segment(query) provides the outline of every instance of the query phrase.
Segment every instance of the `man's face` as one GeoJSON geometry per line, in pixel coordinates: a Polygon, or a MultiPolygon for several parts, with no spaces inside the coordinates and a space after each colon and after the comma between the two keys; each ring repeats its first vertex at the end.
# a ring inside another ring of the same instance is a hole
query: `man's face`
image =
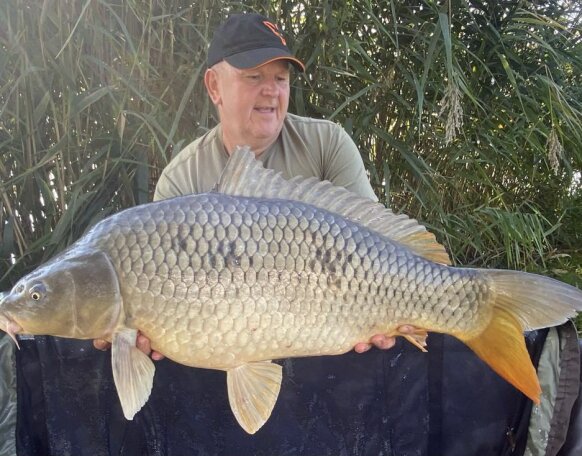
{"type": "Polygon", "coordinates": [[[219,113],[222,125],[224,143],[230,153],[236,145],[248,145],[257,152],[261,152],[275,141],[281,130],[288,107],[290,88],[289,82],[290,74],[288,61],[277,60],[253,69],[238,69],[223,61],[207,71],[206,82],[209,94],[219,113]]]}

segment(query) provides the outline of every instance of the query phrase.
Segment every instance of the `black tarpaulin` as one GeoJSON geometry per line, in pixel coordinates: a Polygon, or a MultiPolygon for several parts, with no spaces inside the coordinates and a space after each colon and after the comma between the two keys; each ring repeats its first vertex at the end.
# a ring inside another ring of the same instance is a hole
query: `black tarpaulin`
{"type": "MultiPolygon", "coordinates": [[[[131,422],[123,417],[111,375],[110,353],[95,350],[90,342],[43,337],[21,342],[22,349],[17,354],[19,406],[17,432],[18,456],[78,456],[123,455],[127,456],[238,455],[303,455],[464,456],[468,454],[479,456],[522,454],[526,436],[530,402],[520,393],[500,378],[462,344],[451,337],[430,335],[429,354],[424,353],[400,339],[395,348],[384,351],[374,349],[364,354],[350,353],[340,356],[282,360],[284,378],[280,395],[270,420],[254,435],[248,435],[237,424],[228,405],[225,372],[185,367],[168,360],[157,362],[152,394],[148,402],[131,422]]],[[[535,353],[542,346],[544,333],[534,332],[526,340],[535,353]]]]}

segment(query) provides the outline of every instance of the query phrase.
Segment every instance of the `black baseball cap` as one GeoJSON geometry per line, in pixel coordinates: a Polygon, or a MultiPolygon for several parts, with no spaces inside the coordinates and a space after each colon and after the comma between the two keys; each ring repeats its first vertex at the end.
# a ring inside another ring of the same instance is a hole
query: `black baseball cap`
{"type": "Polygon", "coordinates": [[[264,16],[253,13],[233,14],[216,29],[208,51],[207,62],[208,68],[225,59],[231,65],[240,69],[248,69],[257,67],[276,60],[287,60],[295,66],[298,71],[303,72],[306,66],[298,59],[294,57],[286,45],[286,41],[277,25],[264,16]]]}

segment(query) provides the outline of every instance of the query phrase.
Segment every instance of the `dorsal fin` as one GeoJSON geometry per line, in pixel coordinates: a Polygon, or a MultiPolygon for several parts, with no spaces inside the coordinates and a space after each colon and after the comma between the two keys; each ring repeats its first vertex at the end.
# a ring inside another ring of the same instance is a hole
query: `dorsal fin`
{"type": "Polygon", "coordinates": [[[265,169],[248,147],[237,147],[231,156],[216,186],[216,192],[237,196],[284,199],[300,201],[338,214],[404,245],[422,257],[443,264],[450,264],[449,256],[443,246],[437,242],[434,236],[415,220],[403,214],[397,215],[381,204],[353,193],[341,187],[337,187],[327,181],[321,181],[314,177],[309,178],[295,177],[289,180],[284,179],[281,174],[270,169],[265,169]]]}

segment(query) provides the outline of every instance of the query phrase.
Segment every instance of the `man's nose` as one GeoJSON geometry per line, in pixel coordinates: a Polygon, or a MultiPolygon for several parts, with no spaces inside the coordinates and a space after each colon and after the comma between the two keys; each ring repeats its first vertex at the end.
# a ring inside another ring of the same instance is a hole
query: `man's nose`
{"type": "Polygon", "coordinates": [[[277,96],[279,91],[279,87],[276,80],[272,79],[266,79],[263,84],[262,89],[262,93],[267,96],[277,96]]]}

